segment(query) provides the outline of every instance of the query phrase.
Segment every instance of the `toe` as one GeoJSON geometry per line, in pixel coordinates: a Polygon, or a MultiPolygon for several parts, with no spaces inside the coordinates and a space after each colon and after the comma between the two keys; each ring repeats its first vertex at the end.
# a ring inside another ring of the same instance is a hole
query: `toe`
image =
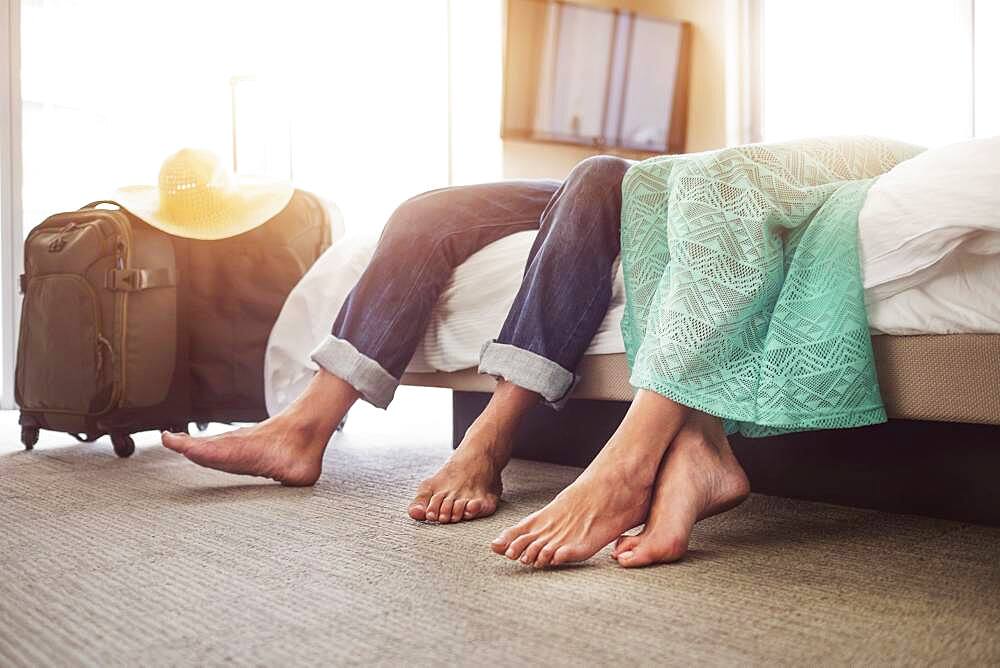
{"type": "Polygon", "coordinates": [[[623,552],[632,550],[640,543],[640,537],[635,535],[622,535],[616,542],[612,552],[612,557],[617,559],[618,555],[623,552]]]}
{"type": "Polygon", "coordinates": [[[478,499],[470,499],[466,506],[464,515],[465,519],[472,519],[478,517],[480,512],[482,509],[482,501],[478,499]]]}
{"type": "Polygon", "coordinates": [[[445,498],[445,494],[443,492],[439,492],[432,495],[426,509],[426,519],[429,521],[437,521],[438,519],[442,503],[445,498]]]}
{"type": "Polygon", "coordinates": [[[527,530],[518,525],[504,530],[491,544],[491,548],[498,554],[504,555],[512,541],[527,530]]]}
{"type": "Polygon", "coordinates": [[[417,494],[411,503],[408,510],[409,515],[412,519],[420,521],[425,521],[427,510],[431,495],[429,491],[418,490],[417,494]]]}
{"type": "Polygon", "coordinates": [[[656,561],[651,551],[647,549],[644,546],[640,545],[628,550],[623,551],[615,558],[620,566],[627,568],[637,568],[650,565],[656,561]]]}
{"type": "Polygon", "coordinates": [[[554,545],[548,544],[543,544],[540,549],[538,555],[535,560],[534,565],[537,568],[543,568],[550,565],[556,549],[554,545]]]}
{"type": "Polygon", "coordinates": [[[537,537],[535,534],[529,534],[531,533],[521,535],[512,541],[504,554],[508,559],[517,560],[523,552],[537,537]]]}
{"type": "Polygon", "coordinates": [[[439,513],[438,514],[438,523],[447,523],[451,522],[452,513],[454,504],[454,498],[448,495],[441,504],[439,513]]]}
{"type": "Polygon", "coordinates": [[[581,561],[586,559],[592,555],[587,554],[585,550],[578,546],[574,545],[562,545],[556,549],[551,562],[552,565],[560,565],[568,563],[581,561]]]}
{"type": "Polygon", "coordinates": [[[528,565],[534,565],[542,548],[546,543],[546,539],[536,539],[525,549],[520,558],[521,563],[528,565]]]}
{"type": "Polygon", "coordinates": [[[188,436],[184,434],[176,434],[168,432],[161,432],[161,441],[164,446],[176,452],[183,454],[189,449],[192,443],[192,439],[188,436]]]}
{"type": "Polygon", "coordinates": [[[469,504],[465,509],[466,515],[470,514],[474,517],[488,517],[497,511],[497,506],[499,502],[496,496],[489,495],[482,498],[476,499],[472,499],[469,504]]]}
{"type": "Polygon", "coordinates": [[[467,505],[467,499],[457,499],[454,503],[451,515],[451,522],[458,522],[462,520],[464,516],[467,505]]]}
{"type": "Polygon", "coordinates": [[[466,519],[481,518],[489,516],[496,512],[498,505],[497,497],[489,495],[482,498],[471,499],[466,507],[466,511],[465,515],[466,519]]]}
{"type": "Polygon", "coordinates": [[[617,560],[620,565],[627,568],[634,568],[659,563],[668,563],[676,561],[683,557],[687,550],[687,541],[681,537],[664,537],[655,539],[651,538],[639,541],[633,548],[618,552],[617,560]]]}
{"type": "Polygon", "coordinates": [[[492,495],[487,495],[481,502],[481,507],[478,514],[479,517],[486,517],[496,512],[499,504],[499,497],[492,495]]]}

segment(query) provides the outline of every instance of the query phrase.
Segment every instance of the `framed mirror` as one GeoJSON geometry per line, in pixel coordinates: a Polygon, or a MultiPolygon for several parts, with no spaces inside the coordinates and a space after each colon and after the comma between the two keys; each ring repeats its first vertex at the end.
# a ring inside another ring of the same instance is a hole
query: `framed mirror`
{"type": "Polygon", "coordinates": [[[555,0],[508,0],[505,50],[503,136],[507,138],[630,150],[651,153],[677,153],[685,151],[686,124],[690,65],[690,24],[617,10],[599,8],[555,0]]]}

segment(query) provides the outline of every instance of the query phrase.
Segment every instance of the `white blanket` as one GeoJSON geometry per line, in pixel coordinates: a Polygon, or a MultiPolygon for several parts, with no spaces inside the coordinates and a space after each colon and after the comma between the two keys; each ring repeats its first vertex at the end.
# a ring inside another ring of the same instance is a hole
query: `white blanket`
{"type": "MultiPolygon", "coordinates": [[[[876,334],[1000,333],[1000,186],[1000,142],[1000,138],[934,149],[898,166],[876,182],[859,217],[859,240],[870,328],[876,334]]],[[[476,366],[482,343],[496,336],[519,287],[526,260],[536,233],[531,230],[506,237],[482,249],[458,268],[435,309],[431,322],[408,370],[418,372],[453,371],[476,366]]],[[[317,368],[308,355],[329,331],[341,306],[372,256],[374,242],[346,239],[337,241],[316,263],[290,295],[270,336],[265,363],[265,389],[268,412],[275,414],[300,394],[317,368]]],[[[618,269],[610,308],[587,354],[624,353],[620,330],[624,298],[623,280],[618,269]]]]}
{"type": "Polygon", "coordinates": [[[1000,332],[1000,136],[968,141],[932,149],[898,165],[873,183],[859,216],[859,246],[871,327],[884,333],[904,335],[1000,332]]]}

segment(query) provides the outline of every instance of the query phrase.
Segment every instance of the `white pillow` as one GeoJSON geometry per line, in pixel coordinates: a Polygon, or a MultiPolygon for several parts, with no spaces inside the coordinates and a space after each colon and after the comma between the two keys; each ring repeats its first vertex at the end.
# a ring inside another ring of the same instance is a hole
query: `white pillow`
{"type": "Polygon", "coordinates": [[[885,298],[930,280],[949,264],[941,261],[953,254],[991,255],[1000,253],[1000,136],[953,144],[928,150],[900,164],[879,178],[871,188],[859,216],[859,244],[864,283],[870,301],[885,298]]]}

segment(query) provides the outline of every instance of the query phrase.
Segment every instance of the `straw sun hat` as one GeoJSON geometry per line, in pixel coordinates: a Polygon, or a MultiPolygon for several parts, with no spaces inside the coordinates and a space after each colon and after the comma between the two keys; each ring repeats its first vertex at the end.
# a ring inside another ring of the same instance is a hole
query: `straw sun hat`
{"type": "Polygon", "coordinates": [[[288,203],[293,193],[293,187],[287,183],[235,177],[222,166],[218,158],[209,151],[185,148],[168,157],[163,163],[159,173],[158,186],[128,186],[119,189],[113,197],[122,207],[149,224],[169,234],[194,239],[213,240],[234,236],[259,226],[280,212],[288,203]]]}

